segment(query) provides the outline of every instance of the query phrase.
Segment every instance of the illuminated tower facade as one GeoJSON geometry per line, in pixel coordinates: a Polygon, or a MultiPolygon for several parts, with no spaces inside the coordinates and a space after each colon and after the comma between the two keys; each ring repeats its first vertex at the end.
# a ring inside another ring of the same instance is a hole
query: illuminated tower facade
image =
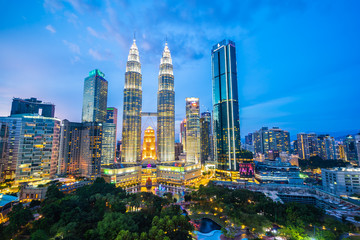
{"type": "Polygon", "coordinates": [[[200,161],[200,117],[199,98],[186,98],[186,121],[187,125],[186,132],[186,161],[190,163],[199,163],[200,161]]]}
{"type": "Polygon", "coordinates": [[[212,63],[212,77],[213,99],[213,123],[214,159],[218,170],[238,170],[237,160],[240,159],[240,131],[239,108],[238,96],[237,79],[236,50],[234,42],[224,40],[213,46],[211,59],[212,63]]]}
{"type": "Polygon", "coordinates": [[[158,94],[157,103],[157,111],[158,115],[157,120],[157,145],[158,157],[161,162],[174,161],[175,159],[175,102],[174,81],[173,68],[171,56],[169,49],[166,42],[162,56],[160,64],[159,79],[158,94]]]}
{"type": "Polygon", "coordinates": [[[141,121],[142,99],[142,80],[141,67],[138,49],[136,45],[136,41],[134,40],[129,52],[125,75],[124,96],[123,117],[122,140],[122,149],[121,156],[122,162],[135,163],[141,160],[141,121]]]}
{"type": "Polygon", "coordinates": [[[151,159],[156,160],[156,146],[155,133],[154,129],[149,126],[145,131],[144,136],[143,143],[142,160],[147,159],[151,159]]]}

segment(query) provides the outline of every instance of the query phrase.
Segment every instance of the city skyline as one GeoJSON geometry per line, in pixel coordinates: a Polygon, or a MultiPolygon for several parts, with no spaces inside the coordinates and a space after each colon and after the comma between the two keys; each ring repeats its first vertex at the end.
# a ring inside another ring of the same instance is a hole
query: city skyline
{"type": "MultiPolygon", "coordinates": [[[[261,1],[257,4],[229,2],[221,6],[214,4],[207,6],[201,2],[194,3],[199,10],[190,14],[186,4],[171,5],[165,2],[158,7],[151,4],[140,13],[133,11],[123,17],[115,11],[119,9],[134,9],[137,3],[106,3],[96,2],[92,5],[73,1],[47,1],[39,3],[23,3],[24,7],[18,10],[12,3],[6,5],[7,13],[1,17],[7,20],[7,24],[0,27],[0,49],[3,53],[0,64],[3,75],[1,79],[0,113],[3,117],[9,115],[12,97],[28,98],[35,97],[56,104],[56,118],[79,122],[82,105],[83,80],[87,72],[97,68],[104,72],[109,83],[109,105],[117,107],[122,116],[122,103],[123,77],[128,49],[135,31],[143,66],[143,79],[144,99],[150,99],[144,103],[143,111],[156,111],[156,101],[158,64],[166,37],[173,55],[176,94],[175,125],[177,139],[181,120],[185,117],[184,99],[189,96],[200,97],[201,113],[211,108],[211,69],[209,47],[225,38],[232,39],[237,43],[238,75],[241,128],[242,138],[249,132],[253,132],[263,126],[277,126],[290,132],[292,140],[298,132],[331,132],[358,130],[359,106],[356,102],[356,90],[360,84],[356,80],[360,76],[357,43],[360,35],[352,30],[358,28],[353,5],[336,2],[326,2],[295,1],[291,4],[283,2],[273,5],[261,1]],[[156,9],[153,15],[143,20],[138,18],[141,13],[156,9]],[[102,20],[97,23],[88,17],[90,12],[102,20]],[[192,26],[194,22],[199,22],[198,26],[192,26]],[[162,19],[157,18],[160,14],[164,14],[162,19]],[[230,14],[229,20],[224,19],[230,14]]],[[[119,130],[123,126],[119,117],[119,130]]],[[[118,131],[118,140],[122,134],[118,131]]]]}

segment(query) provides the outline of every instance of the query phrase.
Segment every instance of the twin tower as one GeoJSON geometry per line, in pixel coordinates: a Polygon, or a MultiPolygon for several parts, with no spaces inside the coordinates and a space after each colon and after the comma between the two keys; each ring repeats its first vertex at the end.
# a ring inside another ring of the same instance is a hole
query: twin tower
{"type": "MultiPolygon", "coordinates": [[[[142,81],[141,66],[138,48],[134,40],[129,52],[125,76],[124,95],[123,118],[122,141],[121,162],[128,163],[138,163],[141,159],[141,127],[142,105],[142,81]]],[[[158,80],[159,82],[157,96],[157,158],[162,162],[175,161],[175,103],[174,80],[172,61],[170,51],[166,42],[162,55],[158,80]]]]}

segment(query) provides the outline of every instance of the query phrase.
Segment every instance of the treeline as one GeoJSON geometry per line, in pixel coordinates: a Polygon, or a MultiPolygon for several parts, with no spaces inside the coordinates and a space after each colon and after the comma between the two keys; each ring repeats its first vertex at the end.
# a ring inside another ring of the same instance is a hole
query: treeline
{"type": "Polygon", "coordinates": [[[342,160],[324,160],[321,158],[317,156],[313,156],[315,157],[310,157],[310,159],[299,159],[298,161],[300,169],[303,170],[311,169],[311,170],[319,168],[327,168],[342,167],[346,167],[347,163],[342,160]]]}
{"type": "Polygon", "coordinates": [[[46,199],[42,202],[38,211],[42,217],[34,222],[32,213],[29,208],[25,208],[20,204],[15,207],[11,213],[9,226],[0,226],[0,233],[1,239],[26,239],[39,240],[52,238],[57,239],[76,240],[80,239],[133,240],[148,240],[164,239],[168,240],[173,239],[177,240],[192,239],[188,232],[194,230],[188,218],[182,214],[179,206],[171,204],[172,198],[168,196],[163,198],[149,193],[144,193],[128,194],[123,190],[105,182],[104,180],[99,178],[91,185],[80,188],[73,194],[65,195],[59,191],[57,187],[53,185],[48,188],[46,199]]]}

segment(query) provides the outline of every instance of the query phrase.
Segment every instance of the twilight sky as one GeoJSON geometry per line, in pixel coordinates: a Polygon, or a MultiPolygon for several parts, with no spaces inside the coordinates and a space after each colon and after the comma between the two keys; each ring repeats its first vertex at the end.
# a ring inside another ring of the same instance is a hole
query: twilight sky
{"type": "Polygon", "coordinates": [[[241,126],[241,136],[265,126],[277,126],[291,132],[293,136],[299,132],[340,132],[360,129],[360,102],[359,98],[360,80],[360,1],[310,0],[292,0],[190,1],[104,1],[56,0],[12,1],[0,0],[1,13],[0,18],[0,117],[9,115],[12,97],[34,97],[56,104],[56,117],[79,122],[81,118],[83,81],[90,71],[97,68],[104,72],[109,84],[108,105],[119,108],[118,136],[121,136],[124,76],[127,57],[135,30],[142,65],[143,83],[143,111],[156,111],[159,64],[166,36],[173,60],[174,66],[176,105],[176,128],[178,132],[180,122],[185,116],[185,97],[200,97],[201,111],[211,110],[211,47],[225,38],[235,41],[237,48],[237,60],[241,126]]]}

